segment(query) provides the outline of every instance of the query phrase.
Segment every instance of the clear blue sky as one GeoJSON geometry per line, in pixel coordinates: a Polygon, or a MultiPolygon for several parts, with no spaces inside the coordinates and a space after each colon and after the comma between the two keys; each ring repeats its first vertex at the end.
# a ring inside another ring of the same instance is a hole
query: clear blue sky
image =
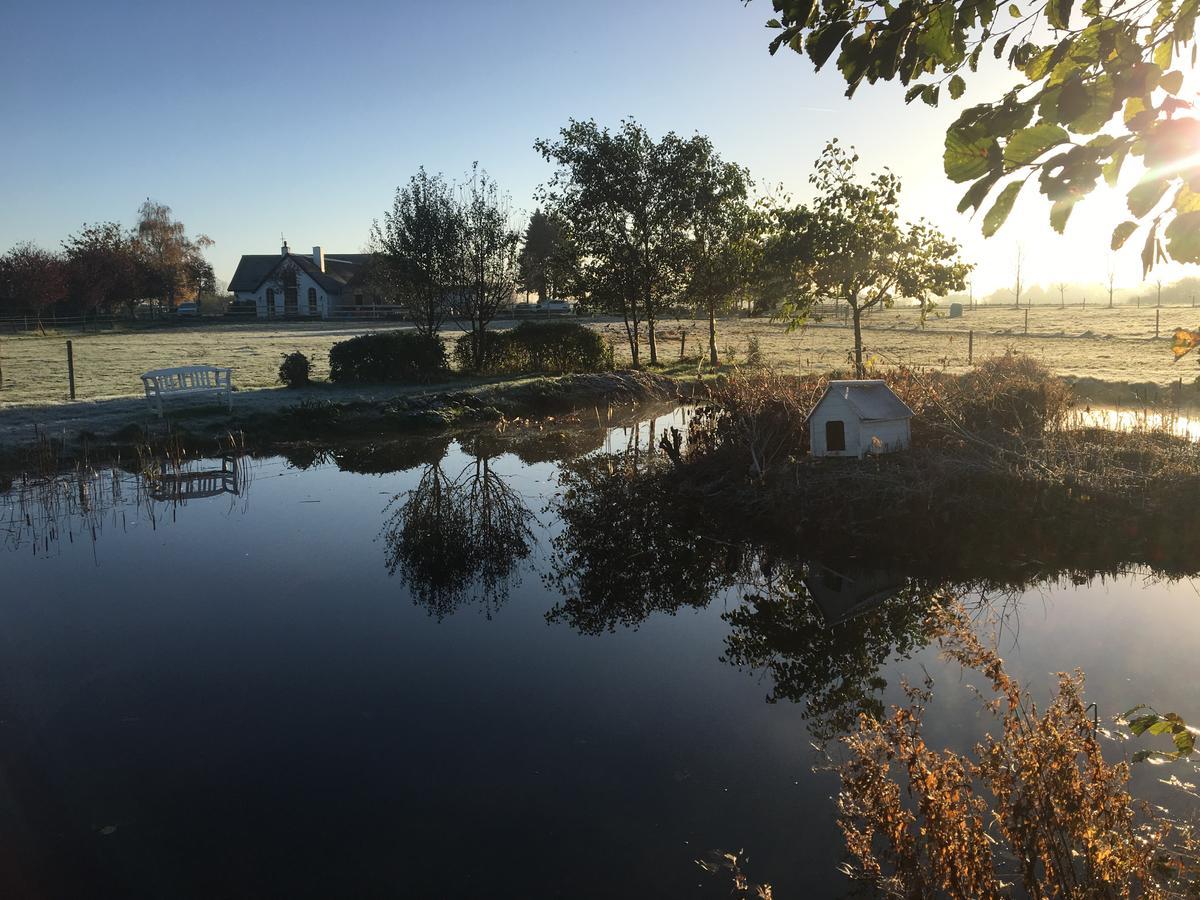
{"type": "MultiPolygon", "coordinates": [[[[706,132],[724,156],[748,166],[760,185],[781,184],[803,197],[811,163],[830,136],[857,145],[867,167],[891,166],[903,176],[909,214],[927,216],[964,241],[969,257],[982,264],[975,282],[983,291],[1006,283],[1016,240],[1025,243],[1027,278],[1104,278],[1106,233],[1083,229],[1058,240],[1041,224],[1046,211],[1034,201],[1018,208],[1015,223],[985,245],[977,227],[953,212],[960,189],[945,182],[940,165],[942,133],[955,111],[902,106],[897,85],[875,86],[848,102],[835,72],[813,73],[807,60],[782,51],[774,60],[767,55],[769,0],[626,0],[532,0],[444,2],[142,3],[9,3],[0,66],[0,250],[26,239],[51,247],[86,221],[115,220],[129,224],[146,196],[170,205],[192,233],[206,233],[217,242],[209,253],[219,278],[228,280],[240,254],[277,251],[281,231],[294,248],[358,251],[399,185],[420,165],[458,177],[477,159],[511,194],[518,209],[532,210],[534,189],[550,172],[531,146],[536,138],[553,136],[571,116],[613,125],[631,114],[653,131],[706,132]]],[[[1132,258],[1121,263],[1124,282],[1136,283],[1132,258]]]]}

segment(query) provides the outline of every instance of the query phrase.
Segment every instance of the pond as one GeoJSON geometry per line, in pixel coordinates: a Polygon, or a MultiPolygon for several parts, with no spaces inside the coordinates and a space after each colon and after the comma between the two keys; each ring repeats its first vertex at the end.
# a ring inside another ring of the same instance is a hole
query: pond
{"type": "MultiPolygon", "coordinates": [[[[736,532],[694,533],[656,518],[662,498],[641,496],[616,474],[648,464],[646,448],[684,415],[674,410],[649,421],[539,434],[529,441],[501,434],[369,444],[262,459],[230,458],[18,480],[0,498],[0,882],[4,896],[78,897],[729,896],[693,862],[710,849],[747,850],[751,877],[773,883],[776,897],[842,896],[849,886],[836,869],[845,856],[835,816],[837,738],[860,711],[898,700],[900,680],[930,671],[937,685],[927,731],[931,744],[963,747],[988,724],[956,667],[941,661],[920,624],[931,590],[927,575],[894,570],[861,549],[835,563],[738,544],[736,532]]],[[[965,605],[996,638],[1012,672],[1043,694],[1057,671],[1082,668],[1104,718],[1141,702],[1197,716],[1189,673],[1200,638],[1200,596],[1192,580],[1116,565],[1101,575],[1048,573],[1021,586],[960,585],[965,605]]],[[[1177,806],[1162,767],[1136,769],[1134,795],[1177,806]]]]}

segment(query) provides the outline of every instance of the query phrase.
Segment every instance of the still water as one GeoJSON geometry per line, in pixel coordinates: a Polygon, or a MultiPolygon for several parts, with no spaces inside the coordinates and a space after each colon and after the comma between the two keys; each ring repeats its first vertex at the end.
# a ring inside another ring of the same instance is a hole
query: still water
{"type": "MultiPolygon", "coordinates": [[[[842,896],[842,845],[834,815],[836,736],[859,707],[897,700],[901,675],[934,674],[937,694],[926,729],[930,742],[960,747],[987,724],[959,675],[911,626],[919,596],[899,573],[807,562],[786,576],[747,559],[736,578],[708,578],[706,558],[728,553],[729,543],[669,536],[670,566],[651,528],[652,553],[639,544],[644,509],[622,509],[620,492],[588,493],[567,474],[581,459],[644,458],[650,422],[546,437],[513,450],[501,440],[419,441],[265,459],[204,460],[146,475],[110,470],[80,478],[18,480],[0,499],[0,891],[6,897],[635,897],[728,896],[693,863],[705,850],[746,848],[751,878],[771,882],[779,898],[842,896]],[[584,519],[604,522],[596,535],[576,533],[584,519]]],[[[967,603],[993,627],[1012,672],[1043,693],[1056,671],[1083,668],[1104,717],[1144,701],[1200,720],[1190,673],[1200,638],[1200,596],[1190,579],[1167,580],[1137,570],[1101,579],[1048,580],[1000,595],[978,588],[967,603]]],[[[1176,805],[1159,769],[1138,768],[1133,787],[1139,797],[1176,805]]],[[[672,412],[652,423],[657,433],[682,420],[672,412]]]]}

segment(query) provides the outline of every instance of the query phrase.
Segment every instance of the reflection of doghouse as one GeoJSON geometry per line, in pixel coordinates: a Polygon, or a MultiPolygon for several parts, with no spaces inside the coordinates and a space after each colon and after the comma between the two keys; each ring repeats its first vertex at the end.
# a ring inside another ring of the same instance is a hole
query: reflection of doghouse
{"type": "Polygon", "coordinates": [[[829,625],[834,625],[851,619],[873,608],[896,593],[903,585],[903,578],[883,570],[852,569],[846,572],[839,572],[818,563],[811,563],[803,582],[829,625]]]}
{"type": "Polygon", "coordinates": [[[815,456],[856,457],[861,459],[865,455],[893,452],[908,448],[911,442],[910,423],[913,412],[882,380],[832,380],[808,417],[811,452],[815,456]]]}
{"type": "Polygon", "coordinates": [[[169,468],[166,462],[160,463],[160,473],[149,481],[149,496],[156,501],[178,502],[212,497],[224,494],[239,495],[238,461],[233,457],[224,457],[219,470],[177,470],[169,468]]]}

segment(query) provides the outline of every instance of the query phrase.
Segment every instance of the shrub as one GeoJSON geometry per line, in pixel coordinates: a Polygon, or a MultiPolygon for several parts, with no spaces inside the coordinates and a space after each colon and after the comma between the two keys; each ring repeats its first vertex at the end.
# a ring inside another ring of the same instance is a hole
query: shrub
{"type": "Polygon", "coordinates": [[[445,346],[439,337],[407,332],[393,331],[367,334],[334,344],[330,351],[330,379],[335,382],[352,382],[381,383],[425,380],[448,370],[448,361],[445,346]]]}
{"type": "Polygon", "coordinates": [[[303,352],[295,351],[284,355],[278,371],[278,380],[290,388],[297,388],[309,385],[312,365],[311,361],[303,352]]]}
{"type": "Polygon", "coordinates": [[[555,374],[604,371],[613,368],[612,349],[605,342],[600,334],[585,326],[571,322],[534,323],[524,321],[509,331],[483,333],[483,366],[476,368],[472,362],[472,334],[465,334],[457,340],[454,349],[455,362],[461,370],[493,374],[517,374],[531,372],[543,372],[555,374]]]}
{"type": "Polygon", "coordinates": [[[974,432],[983,433],[1000,431],[1023,437],[1036,437],[1062,422],[1071,406],[1071,393],[1065,383],[1034,358],[1020,354],[1008,353],[982,361],[976,369],[962,376],[955,389],[948,392],[948,404],[963,426],[974,432]]]}

